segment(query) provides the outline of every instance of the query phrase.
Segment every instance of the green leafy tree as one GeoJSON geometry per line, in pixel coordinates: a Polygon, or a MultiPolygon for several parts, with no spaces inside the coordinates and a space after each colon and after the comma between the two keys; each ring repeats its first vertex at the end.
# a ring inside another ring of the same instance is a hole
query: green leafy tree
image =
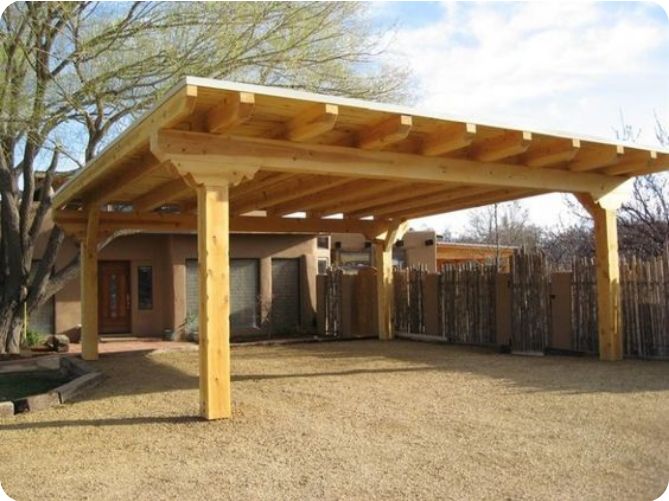
{"type": "Polygon", "coordinates": [[[402,92],[407,72],[392,63],[380,43],[382,33],[374,33],[364,4],[336,2],[176,2],[172,3],[132,2],[21,2],[12,4],[3,12],[0,24],[0,354],[18,352],[24,305],[31,312],[78,274],[78,257],[57,270],[56,261],[65,234],[56,226],[48,232],[44,251],[35,265],[35,243],[44,232],[58,171],[84,166],[109,141],[183,76],[192,75],[287,87],[373,99],[398,100],[407,98],[402,92]]]}

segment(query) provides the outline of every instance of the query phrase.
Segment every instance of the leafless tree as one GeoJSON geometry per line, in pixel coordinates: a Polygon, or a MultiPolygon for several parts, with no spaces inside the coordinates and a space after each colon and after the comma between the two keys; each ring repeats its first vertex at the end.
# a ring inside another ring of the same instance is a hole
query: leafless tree
{"type": "MultiPolygon", "coordinates": [[[[655,174],[635,178],[632,197],[627,203],[623,204],[619,212],[618,220],[621,254],[631,254],[643,257],[657,256],[663,252],[669,244],[669,177],[665,174],[655,174]]],[[[662,146],[669,146],[669,134],[656,115],[656,137],[662,146]]]]}
{"type": "Polygon", "coordinates": [[[468,223],[460,240],[465,241],[504,245],[535,247],[540,243],[542,230],[538,226],[530,222],[528,210],[518,201],[497,204],[497,211],[494,205],[485,206],[471,211],[468,223]]]}

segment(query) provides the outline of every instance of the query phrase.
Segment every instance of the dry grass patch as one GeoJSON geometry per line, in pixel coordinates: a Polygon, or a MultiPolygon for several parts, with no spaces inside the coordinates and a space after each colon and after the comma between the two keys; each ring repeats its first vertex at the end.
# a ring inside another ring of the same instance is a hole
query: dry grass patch
{"type": "Polygon", "coordinates": [[[93,365],[109,377],[82,401],[30,415],[17,416],[0,422],[0,482],[15,499],[314,499],[448,498],[453,499],[655,499],[669,481],[669,426],[669,363],[630,361],[609,364],[581,358],[522,358],[466,348],[406,342],[363,341],[267,347],[253,346],[233,348],[233,380],[234,420],[207,423],[197,419],[197,352],[175,352],[108,356],[93,365]]]}

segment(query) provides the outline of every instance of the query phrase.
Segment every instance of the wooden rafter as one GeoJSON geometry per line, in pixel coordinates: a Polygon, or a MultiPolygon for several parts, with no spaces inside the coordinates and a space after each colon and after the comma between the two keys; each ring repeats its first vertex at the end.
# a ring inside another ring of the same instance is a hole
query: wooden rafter
{"type": "Polygon", "coordinates": [[[208,112],[206,119],[207,130],[212,133],[222,133],[230,129],[246,122],[252,117],[255,107],[255,98],[254,94],[246,92],[235,92],[225,98],[223,102],[208,112]]]}
{"type": "Polygon", "coordinates": [[[434,184],[428,185],[411,183],[399,188],[393,188],[374,197],[366,197],[362,198],[336,206],[330,207],[323,211],[325,215],[342,212],[349,217],[364,217],[372,215],[373,209],[384,205],[393,202],[403,201],[442,192],[446,190],[458,186],[450,184],[440,185],[434,184]]]}
{"type": "Polygon", "coordinates": [[[597,197],[610,191],[624,182],[624,178],[593,173],[580,173],[550,169],[533,169],[525,166],[499,163],[483,163],[473,160],[442,157],[429,157],[395,152],[365,151],[348,147],[287,142],[279,140],[222,136],[193,132],[170,130],[160,130],[152,136],[151,149],[156,156],[173,160],[175,164],[195,162],[201,173],[212,175],[223,173],[226,169],[247,168],[259,168],[282,172],[418,182],[453,183],[535,189],[543,191],[590,192],[597,197]],[[202,147],[206,147],[207,155],[202,155],[202,147]]]}
{"type": "Polygon", "coordinates": [[[164,183],[145,194],[135,199],[131,202],[135,211],[140,212],[148,212],[161,206],[183,198],[188,195],[193,193],[192,187],[186,184],[181,177],[164,183]]]}
{"type": "Polygon", "coordinates": [[[641,171],[645,172],[652,169],[657,164],[658,156],[656,151],[636,150],[625,155],[625,157],[618,163],[610,167],[604,168],[603,173],[610,175],[625,175],[637,171],[641,171]]]}
{"type": "Polygon", "coordinates": [[[479,194],[465,197],[448,202],[422,206],[415,209],[402,211],[395,214],[386,214],[385,217],[392,219],[400,218],[409,219],[451,212],[478,207],[500,202],[518,199],[538,194],[540,194],[534,190],[502,189],[493,189],[486,195],[479,194]]]}
{"type": "Polygon", "coordinates": [[[332,130],[336,123],[339,112],[338,106],[330,104],[323,104],[319,103],[310,107],[303,112],[292,119],[286,124],[282,135],[287,140],[300,142],[312,139],[332,130]]]}
{"type": "Polygon", "coordinates": [[[249,196],[234,202],[232,210],[233,214],[243,214],[250,211],[260,209],[265,209],[302,197],[323,191],[350,182],[350,179],[339,177],[316,175],[318,176],[301,177],[297,177],[290,179],[268,191],[260,191],[249,196]]]}
{"type": "Polygon", "coordinates": [[[391,214],[397,214],[403,211],[409,211],[419,207],[430,206],[441,204],[445,204],[452,201],[475,196],[484,196],[490,193],[491,189],[490,187],[475,186],[477,187],[453,188],[444,191],[444,192],[431,195],[412,199],[404,202],[393,203],[370,210],[371,214],[376,217],[391,214]]]}
{"type": "Polygon", "coordinates": [[[115,195],[127,186],[137,182],[141,178],[150,175],[163,165],[152,154],[145,154],[136,162],[134,162],[123,170],[120,174],[113,179],[87,194],[84,204],[98,206],[113,200],[115,195]]]}
{"type": "Polygon", "coordinates": [[[287,204],[274,207],[272,211],[274,215],[288,214],[302,210],[317,211],[323,214],[334,214],[333,209],[347,202],[361,198],[368,199],[380,193],[384,193],[389,190],[396,189],[401,186],[397,183],[391,182],[376,181],[371,183],[367,180],[353,180],[347,185],[316,194],[301,198],[287,204]]]}
{"type": "Polygon", "coordinates": [[[291,178],[295,178],[295,174],[290,174],[271,172],[260,172],[257,176],[238,185],[232,188],[231,189],[230,199],[234,200],[259,190],[263,190],[268,189],[291,178]]]}
{"type": "Polygon", "coordinates": [[[470,149],[469,157],[484,162],[494,162],[524,153],[528,148],[532,139],[532,133],[525,131],[511,131],[482,141],[478,144],[473,145],[470,149]]]}
{"type": "Polygon", "coordinates": [[[451,126],[432,134],[424,139],[421,151],[421,154],[428,156],[434,156],[443,155],[469,146],[476,137],[477,128],[475,124],[467,123],[462,123],[451,126]]]}
{"type": "Polygon", "coordinates": [[[580,147],[580,140],[576,139],[558,139],[546,145],[531,149],[522,156],[522,163],[531,167],[545,167],[571,161],[578,154],[580,147]]]}
{"type": "Polygon", "coordinates": [[[594,170],[604,167],[610,166],[618,163],[624,155],[625,151],[624,147],[620,145],[609,145],[600,144],[596,145],[591,145],[586,149],[581,149],[574,159],[568,166],[569,170],[576,172],[582,172],[594,170]]]}
{"type": "Polygon", "coordinates": [[[372,127],[359,133],[358,140],[358,148],[365,150],[379,150],[405,139],[411,130],[412,126],[412,117],[405,115],[393,115],[372,127]]]}

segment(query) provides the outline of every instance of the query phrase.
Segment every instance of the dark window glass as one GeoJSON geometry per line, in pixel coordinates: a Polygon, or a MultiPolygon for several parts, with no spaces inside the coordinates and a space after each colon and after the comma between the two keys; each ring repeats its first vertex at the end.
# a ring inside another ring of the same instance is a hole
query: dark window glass
{"type": "Polygon", "coordinates": [[[318,261],[318,274],[325,274],[329,263],[327,258],[319,258],[318,261]]]}
{"type": "Polygon", "coordinates": [[[328,236],[318,236],[317,239],[317,246],[318,248],[329,249],[330,245],[330,237],[328,236]]]}
{"type": "Polygon", "coordinates": [[[147,266],[138,266],[138,308],[144,310],[153,308],[153,293],[152,270],[152,266],[145,265],[147,266]]]}

